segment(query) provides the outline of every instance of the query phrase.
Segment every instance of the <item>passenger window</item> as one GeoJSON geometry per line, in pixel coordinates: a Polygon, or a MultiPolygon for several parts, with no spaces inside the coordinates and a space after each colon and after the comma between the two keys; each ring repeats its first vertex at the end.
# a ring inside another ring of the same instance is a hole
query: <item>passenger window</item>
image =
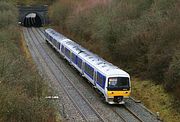
{"type": "Polygon", "coordinates": [[[87,64],[85,64],[85,71],[93,80],[94,70],[91,66],[90,66],[87,64]]]}
{"type": "Polygon", "coordinates": [[[60,51],[60,48],[61,44],[59,42],[58,46],[59,44],[58,48],[60,51]]]}
{"type": "Polygon", "coordinates": [[[79,58],[77,58],[77,64],[80,69],[81,69],[82,65],[82,60],[79,58]]]}
{"type": "Polygon", "coordinates": [[[102,85],[103,89],[105,85],[105,80],[106,80],[105,76],[101,75],[98,71],[97,76],[97,81],[101,87],[102,85]]]}
{"type": "Polygon", "coordinates": [[[76,55],[72,53],[71,61],[72,60],[75,64],[76,62],[76,55]]]}
{"type": "Polygon", "coordinates": [[[65,52],[66,55],[69,59],[70,57],[70,52],[66,47],[65,52]]]}
{"type": "Polygon", "coordinates": [[[62,44],[61,51],[63,54],[64,52],[64,46],[62,44]]]}

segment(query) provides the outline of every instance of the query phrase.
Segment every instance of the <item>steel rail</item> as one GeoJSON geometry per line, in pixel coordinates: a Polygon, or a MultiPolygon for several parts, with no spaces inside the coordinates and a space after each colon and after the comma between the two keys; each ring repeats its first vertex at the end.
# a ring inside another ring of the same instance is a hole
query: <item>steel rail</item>
{"type": "Polygon", "coordinates": [[[140,118],[139,118],[137,114],[129,109],[126,105],[123,105],[123,106],[128,112],[129,110],[129,114],[130,112],[135,118],[141,122],[145,122],[140,118]]]}
{"type": "Polygon", "coordinates": [[[121,116],[123,115],[121,115],[113,108],[110,109],[119,116],[124,122],[129,122],[123,117],[121,116]]]}

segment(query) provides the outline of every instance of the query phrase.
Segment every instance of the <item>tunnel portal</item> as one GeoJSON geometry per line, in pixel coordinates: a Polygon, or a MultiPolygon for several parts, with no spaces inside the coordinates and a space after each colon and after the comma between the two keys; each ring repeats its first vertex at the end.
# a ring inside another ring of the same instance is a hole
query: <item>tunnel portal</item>
{"type": "Polygon", "coordinates": [[[23,24],[25,27],[41,27],[42,25],[42,21],[39,15],[35,13],[31,13],[29,14],[24,17],[23,24]]]}
{"type": "Polygon", "coordinates": [[[40,27],[46,24],[48,24],[48,6],[46,5],[42,5],[44,6],[18,6],[19,10],[19,24],[23,25],[21,26],[30,27],[40,27]]]}

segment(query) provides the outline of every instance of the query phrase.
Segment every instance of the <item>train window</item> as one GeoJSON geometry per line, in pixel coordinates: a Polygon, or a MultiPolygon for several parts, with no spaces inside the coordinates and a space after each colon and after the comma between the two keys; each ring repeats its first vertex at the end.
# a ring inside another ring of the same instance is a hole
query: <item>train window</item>
{"type": "Polygon", "coordinates": [[[81,70],[82,64],[82,59],[81,59],[77,57],[77,65],[81,70]]]}
{"type": "Polygon", "coordinates": [[[65,54],[69,59],[70,57],[70,52],[66,47],[65,49],[65,54]]]}
{"type": "Polygon", "coordinates": [[[54,46],[54,41],[52,37],[51,38],[53,44],[54,46]]]}
{"type": "Polygon", "coordinates": [[[62,44],[61,51],[63,54],[64,52],[64,46],[62,44]]]}
{"type": "Polygon", "coordinates": [[[100,86],[104,88],[105,87],[105,83],[106,77],[104,76],[98,72],[97,73],[97,82],[100,86]]]}
{"type": "Polygon", "coordinates": [[[50,41],[53,42],[53,39],[50,35],[50,41]]]}
{"type": "Polygon", "coordinates": [[[53,43],[55,47],[56,45],[56,41],[53,37],[53,43]]]}
{"type": "Polygon", "coordinates": [[[90,76],[91,79],[93,79],[94,71],[94,69],[90,66],[87,64],[85,64],[85,73],[89,76],[90,76]]]}
{"type": "Polygon", "coordinates": [[[56,47],[58,48],[59,46],[59,42],[56,42],[58,41],[54,39],[56,43],[56,47]]]}
{"type": "Polygon", "coordinates": [[[52,41],[50,34],[49,37],[50,41],[52,41]]]}
{"type": "Polygon", "coordinates": [[[76,65],[76,55],[73,53],[72,54],[71,59],[76,65]]]}
{"type": "Polygon", "coordinates": [[[52,37],[50,38],[52,43],[53,43],[53,38],[52,37]]]}
{"type": "Polygon", "coordinates": [[[58,44],[58,48],[60,51],[60,48],[61,44],[59,42],[58,44]]]}
{"type": "Polygon", "coordinates": [[[50,42],[50,35],[48,35],[48,38],[50,42]]]}
{"type": "Polygon", "coordinates": [[[108,90],[125,90],[123,89],[129,90],[130,89],[129,84],[129,78],[127,77],[110,77],[108,80],[108,90]]]}

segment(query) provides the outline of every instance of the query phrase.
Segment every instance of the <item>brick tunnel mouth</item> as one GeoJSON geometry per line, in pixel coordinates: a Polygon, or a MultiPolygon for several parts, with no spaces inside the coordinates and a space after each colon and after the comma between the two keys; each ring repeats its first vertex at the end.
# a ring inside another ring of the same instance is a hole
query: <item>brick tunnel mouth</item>
{"type": "Polygon", "coordinates": [[[24,19],[24,23],[23,21],[24,24],[22,24],[26,27],[42,27],[42,21],[39,15],[35,13],[30,13],[26,15],[24,19]]]}

